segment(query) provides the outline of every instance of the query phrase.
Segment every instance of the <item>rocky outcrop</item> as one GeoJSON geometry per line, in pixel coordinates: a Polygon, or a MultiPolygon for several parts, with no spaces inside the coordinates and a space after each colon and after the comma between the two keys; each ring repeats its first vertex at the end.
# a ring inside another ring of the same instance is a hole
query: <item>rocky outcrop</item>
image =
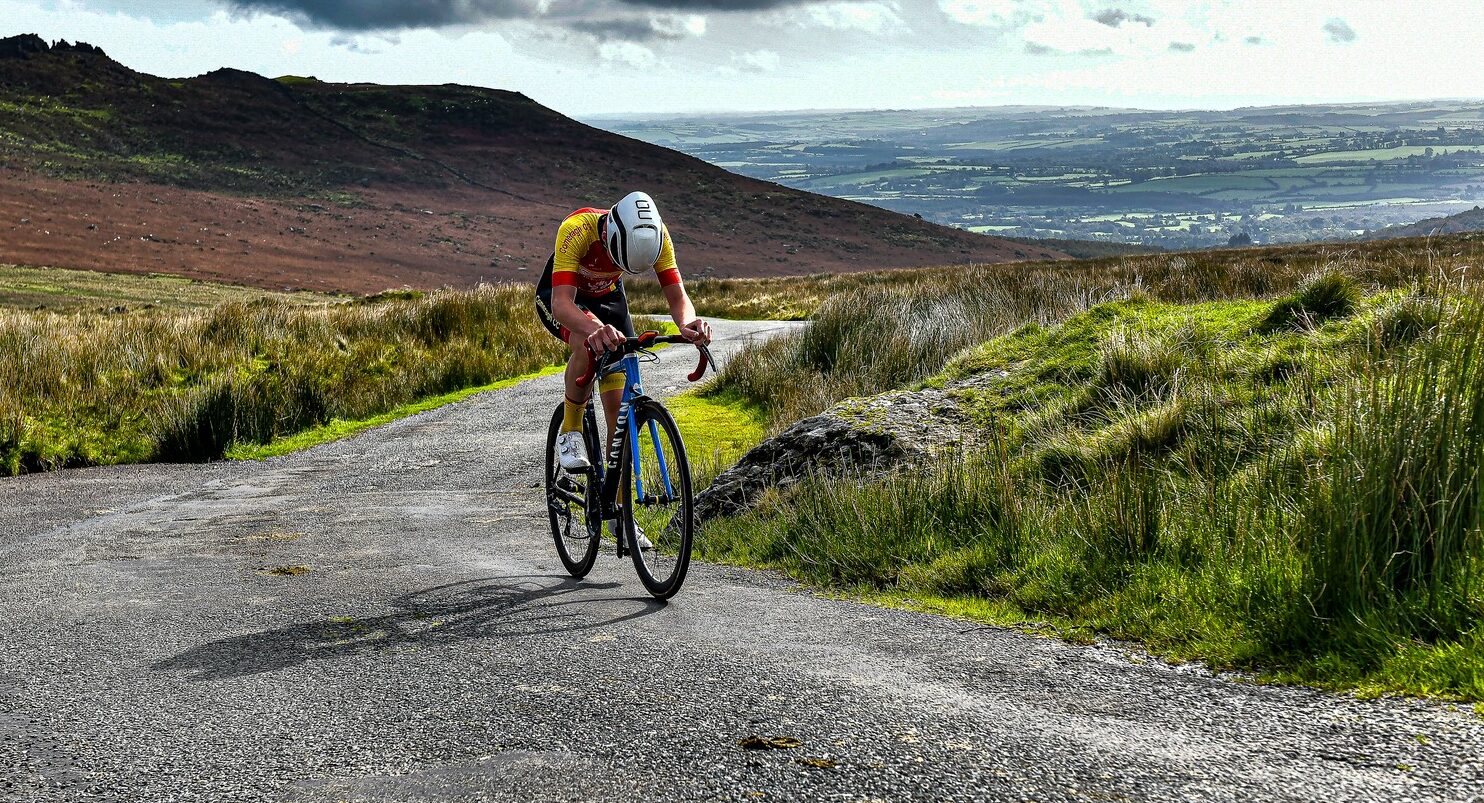
{"type": "Polygon", "coordinates": [[[45,53],[50,49],[46,42],[35,34],[24,34],[0,39],[0,59],[16,59],[29,58],[32,54],[45,53]]]}
{"type": "Polygon", "coordinates": [[[43,54],[54,51],[59,52],[73,52],[97,55],[106,55],[102,49],[84,42],[70,43],[65,40],[60,40],[53,46],[35,34],[23,34],[0,39],[0,59],[25,59],[37,54],[43,54]]]}
{"type": "Polygon", "coordinates": [[[881,476],[932,457],[973,439],[972,429],[950,390],[894,391],[870,398],[846,400],[820,415],[801,421],[749,451],[732,467],[721,474],[696,499],[696,519],[699,524],[716,517],[735,515],[748,509],[770,488],[786,488],[809,476],[881,476]]]}

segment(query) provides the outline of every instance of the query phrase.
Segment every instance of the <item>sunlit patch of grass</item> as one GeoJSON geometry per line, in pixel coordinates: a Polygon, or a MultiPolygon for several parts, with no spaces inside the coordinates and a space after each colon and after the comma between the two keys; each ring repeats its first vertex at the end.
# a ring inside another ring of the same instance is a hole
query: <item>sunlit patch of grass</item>
{"type": "Polygon", "coordinates": [[[685,393],[666,399],[665,404],[675,418],[684,440],[696,489],[703,488],[719,473],[732,465],[748,450],[761,441],[765,433],[764,416],[754,407],[735,397],[723,395],[704,396],[693,393],[685,393]]]}

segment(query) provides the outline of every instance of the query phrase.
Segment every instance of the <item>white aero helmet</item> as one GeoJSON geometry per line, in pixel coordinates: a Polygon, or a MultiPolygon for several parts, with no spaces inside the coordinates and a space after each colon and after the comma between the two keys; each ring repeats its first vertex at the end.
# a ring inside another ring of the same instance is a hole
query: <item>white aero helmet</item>
{"type": "Polygon", "coordinates": [[[645,192],[633,192],[622,199],[608,212],[605,246],[612,261],[626,273],[637,274],[653,268],[660,256],[664,234],[663,222],[652,198],[645,192]]]}

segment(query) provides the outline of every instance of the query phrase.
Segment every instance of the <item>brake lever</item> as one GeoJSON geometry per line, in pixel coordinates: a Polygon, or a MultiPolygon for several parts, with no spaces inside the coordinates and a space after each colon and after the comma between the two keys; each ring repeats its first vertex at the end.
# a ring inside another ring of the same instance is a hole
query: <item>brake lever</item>
{"type": "Polygon", "coordinates": [[[715,365],[714,359],[707,345],[699,343],[694,343],[700,353],[700,358],[696,370],[688,375],[688,381],[693,382],[699,381],[705,375],[708,365],[714,369],[715,365]]]}
{"type": "Polygon", "coordinates": [[[608,368],[611,364],[610,356],[619,352],[612,350],[605,350],[600,356],[590,345],[586,346],[590,356],[588,371],[576,380],[579,387],[587,387],[597,375],[608,368]]]}

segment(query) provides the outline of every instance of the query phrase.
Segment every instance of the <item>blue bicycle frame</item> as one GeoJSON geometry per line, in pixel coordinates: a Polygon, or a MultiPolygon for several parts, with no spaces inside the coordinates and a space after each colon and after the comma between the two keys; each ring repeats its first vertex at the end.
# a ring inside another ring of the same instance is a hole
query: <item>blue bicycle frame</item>
{"type": "Polygon", "coordinates": [[[639,447],[639,428],[632,416],[633,405],[644,397],[638,355],[628,353],[613,367],[605,371],[604,375],[623,371],[625,381],[617,418],[614,437],[610,444],[603,479],[603,497],[609,518],[616,516],[618,504],[617,490],[619,462],[622,458],[624,446],[631,444],[630,457],[632,474],[634,481],[634,504],[644,504],[675,499],[670,471],[661,443],[656,422],[652,420],[648,422],[647,429],[653,444],[655,457],[664,488],[664,496],[661,501],[645,493],[639,447]]]}

